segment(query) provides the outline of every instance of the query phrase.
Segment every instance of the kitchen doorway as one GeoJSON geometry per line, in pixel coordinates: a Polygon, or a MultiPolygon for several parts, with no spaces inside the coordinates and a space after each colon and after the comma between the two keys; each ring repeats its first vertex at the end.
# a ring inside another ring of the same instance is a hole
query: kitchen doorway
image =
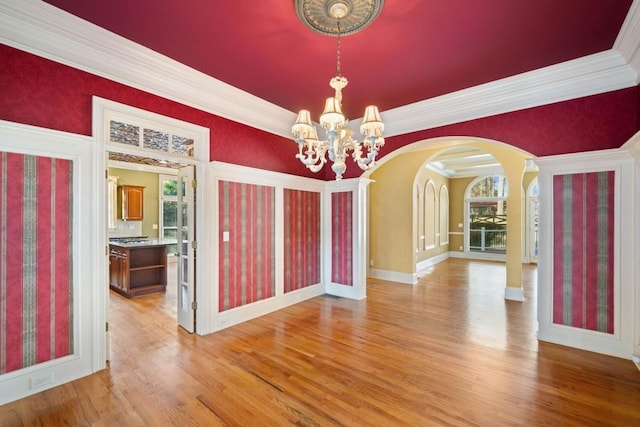
{"type": "MultiPolygon", "coordinates": [[[[111,282],[119,273],[122,280],[119,294],[138,299],[156,293],[166,296],[161,303],[163,311],[172,303],[171,316],[189,332],[206,333],[209,308],[205,297],[200,305],[195,304],[202,290],[198,290],[195,285],[206,277],[206,266],[195,266],[195,253],[198,239],[206,235],[203,209],[195,209],[195,200],[203,200],[206,193],[206,164],[209,159],[209,129],[100,98],[94,96],[94,134],[102,149],[101,155],[105,168],[104,206],[101,213],[106,251],[101,272],[107,285],[98,306],[102,304],[105,329],[105,363],[109,358],[109,328],[119,327],[108,323],[111,282]],[[160,175],[175,175],[178,182],[177,218],[186,221],[184,225],[176,224],[177,235],[172,244],[176,245],[178,256],[167,256],[167,261],[163,264],[162,257],[146,246],[156,247],[158,242],[148,245],[151,239],[167,239],[164,235],[165,228],[159,220],[161,210],[160,199],[160,175]],[[110,271],[111,249],[114,238],[126,240],[124,244],[117,242],[126,249],[143,251],[144,263],[137,261],[131,265],[132,259],[129,255],[120,267],[128,267],[129,272],[121,270],[110,271]],[[137,195],[133,191],[131,200],[143,199],[142,217],[129,218],[123,213],[125,196],[122,186],[156,188],[150,192],[154,196],[150,202],[141,194],[149,192],[145,188],[137,195]],[[154,184],[142,185],[132,172],[155,173],[154,184]],[[133,275],[142,281],[137,284],[148,289],[131,291],[133,275]],[[120,168],[118,180],[110,168],[120,168]],[[149,212],[155,212],[151,221],[144,221],[149,212]],[[187,168],[190,174],[181,181],[187,168]],[[120,180],[126,175],[129,182],[120,180]]],[[[206,251],[206,246],[202,244],[199,250],[206,251]]]]}

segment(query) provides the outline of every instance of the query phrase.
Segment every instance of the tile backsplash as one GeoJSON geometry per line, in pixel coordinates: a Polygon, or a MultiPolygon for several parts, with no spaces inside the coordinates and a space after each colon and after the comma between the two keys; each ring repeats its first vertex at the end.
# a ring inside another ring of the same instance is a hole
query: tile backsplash
{"type": "Polygon", "coordinates": [[[136,237],[142,235],[142,221],[125,221],[117,220],[117,229],[110,229],[108,234],[110,238],[113,237],[136,237]]]}

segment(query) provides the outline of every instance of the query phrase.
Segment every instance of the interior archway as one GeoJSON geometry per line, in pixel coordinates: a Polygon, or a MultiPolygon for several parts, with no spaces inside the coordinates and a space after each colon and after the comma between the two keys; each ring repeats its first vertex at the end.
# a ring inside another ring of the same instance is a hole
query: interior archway
{"type": "MultiPolygon", "coordinates": [[[[418,276],[418,257],[416,249],[420,236],[416,229],[418,217],[416,189],[420,187],[416,179],[421,176],[421,171],[440,162],[455,152],[487,155],[490,161],[484,167],[503,171],[509,181],[514,183],[508,202],[511,209],[510,214],[516,219],[508,229],[507,272],[505,296],[509,299],[522,299],[521,284],[521,266],[523,250],[523,234],[522,225],[524,192],[522,185],[528,159],[534,156],[522,150],[501,142],[480,138],[443,137],[415,142],[385,156],[375,168],[364,175],[375,181],[370,187],[370,204],[376,209],[370,209],[369,246],[371,276],[406,283],[415,283],[418,276]]],[[[434,262],[447,258],[460,246],[455,238],[459,224],[464,222],[451,215],[459,198],[456,185],[447,185],[449,202],[451,206],[449,218],[449,233],[446,250],[435,255],[434,262]]],[[[465,174],[471,176],[472,160],[462,161],[470,166],[465,174]]]]}

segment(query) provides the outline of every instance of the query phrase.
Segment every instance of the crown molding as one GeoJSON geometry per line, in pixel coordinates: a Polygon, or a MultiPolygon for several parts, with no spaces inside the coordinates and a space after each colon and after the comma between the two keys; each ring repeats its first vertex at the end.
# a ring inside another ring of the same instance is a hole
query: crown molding
{"type": "Polygon", "coordinates": [[[229,119],[272,133],[289,137],[291,126],[296,117],[294,113],[204,74],[187,66],[72,15],[39,0],[7,0],[0,2],[0,41],[5,44],[108,79],[229,119]]]}
{"type": "MultiPolygon", "coordinates": [[[[5,44],[114,81],[283,137],[291,137],[291,124],[295,122],[296,114],[202,73],[43,2],[38,0],[2,0],[0,4],[0,42],[5,44]]],[[[639,83],[636,69],[640,69],[640,0],[634,1],[613,49],[408,105],[382,112],[381,116],[386,124],[385,137],[393,136],[470,120],[635,86],[639,83]]],[[[358,129],[361,119],[350,122],[358,129]]]]}
{"type": "Polygon", "coordinates": [[[635,86],[636,82],[636,73],[619,52],[610,50],[510,77],[382,112],[381,116],[385,124],[385,136],[392,136],[524,109],[635,86]]]}
{"type": "Polygon", "coordinates": [[[636,72],[636,84],[640,83],[640,77],[638,74],[640,71],[640,0],[634,0],[625,19],[617,38],[612,49],[619,51],[620,53],[636,72]]]}

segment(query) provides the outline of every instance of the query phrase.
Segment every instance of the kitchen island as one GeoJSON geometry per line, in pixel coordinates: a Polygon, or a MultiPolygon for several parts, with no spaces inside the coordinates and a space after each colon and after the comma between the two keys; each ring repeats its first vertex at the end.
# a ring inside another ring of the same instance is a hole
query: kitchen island
{"type": "Polygon", "coordinates": [[[109,284],[111,289],[127,297],[131,297],[158,292],[165,292],[167,283],[167,246],[176,243],[175,239],[122,238],[120,239],[111,239],[109,246],[109,284]]]}

